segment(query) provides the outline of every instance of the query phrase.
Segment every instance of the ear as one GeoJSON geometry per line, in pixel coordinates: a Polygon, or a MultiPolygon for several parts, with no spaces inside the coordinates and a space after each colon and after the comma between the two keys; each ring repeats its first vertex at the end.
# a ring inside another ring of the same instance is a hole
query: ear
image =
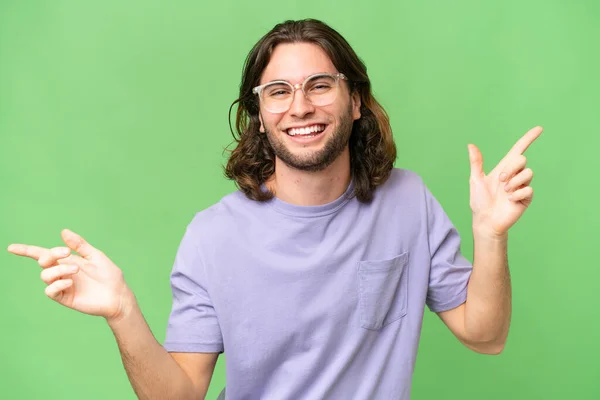
{"type": "Polygon", "coordinates": [[[263,122],[261,113],[259,112],[258,116],[259,116],[260,125],[259,130],[261,133],[265,133],[264,125],[263,122]]]}
{"type": "Polygon", "coordinates": [[[357,120],[361,118],[360,107],[361,109],[361,102],[360,93],[357,91],[353,91],[351,96],[353,120],[357,120]]]}

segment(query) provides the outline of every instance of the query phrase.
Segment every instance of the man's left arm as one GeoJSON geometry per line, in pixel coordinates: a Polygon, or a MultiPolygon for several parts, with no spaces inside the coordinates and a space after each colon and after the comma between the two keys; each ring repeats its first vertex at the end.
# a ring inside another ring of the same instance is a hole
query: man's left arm
{"type": "Polygon", "coordinates": [[[465,302],[456,308],[438,313],[441,319],[464,345],[478,352],[488,354],[498,354],[503,350],[509,331],[511,312],[511,288],[507,252],[508,231],[522,215],[531,203],[533,196],[533,190],[530,185],[533,177],[532,169],[526,167],[527,160],[523,154],[529,146],[542,132],[541,127],[535,127],[526,133],[513,147],[503,160],[486,176],[483,171],[483,158],[476,146],[470,144],[469,149],[471,167],[470,188],[470,205],[473,212],[473,227],[474,247],[473,268],[467,288],[467,297],[465,302]]]}
{"type": "Polygon", "coordinates": [[[507,237],[489,237],[485,235],[478,235],[474,233],[474,259],[473,268],[467,288],[467,301],[454,309],[437,313],[440,318],[464,345],[477,352],[487,354],[498,354],[503,350],[508,335],[511,313],[511,288],[510,277],[507,259],[507,237]]]}

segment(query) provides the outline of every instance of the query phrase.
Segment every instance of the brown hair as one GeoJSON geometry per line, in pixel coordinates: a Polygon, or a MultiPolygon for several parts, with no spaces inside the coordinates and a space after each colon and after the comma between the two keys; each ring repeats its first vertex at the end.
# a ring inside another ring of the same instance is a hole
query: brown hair
{"type": "Polygon", "coordinates": [[[253,87],[257,86],[276,46],[282,43],[307,42],[320,46],[330,58],[335,67],[348,78],[351,90],[359,93],[361,101],[361,118],[354,122],[349,142],[351,169],[357,199],[362,202],[368,202],[372,199],[375,188],[385,182],[390,175],[396,156],[396,149],[387,113],[372,95],[370,82],[365,66],[345,39],[336,31],[321,21],[310,19],[296,21],[286,21],[277,25],[257,42],[246,58],[240,89],[239,97],[230,107],[230,115],[234,104],[239,103],[236,115],[236,135],[233,131],[230,118],[230,128],[237,146],[232,150],[225,169],[226,177],[235,181],[238,187],[248,198],[259,201],[265,201],[273,198],[273,193],[260,187],[275,171],[275,155],[266,135],[259,132],[259,99],[252,92],[253,87]]]}

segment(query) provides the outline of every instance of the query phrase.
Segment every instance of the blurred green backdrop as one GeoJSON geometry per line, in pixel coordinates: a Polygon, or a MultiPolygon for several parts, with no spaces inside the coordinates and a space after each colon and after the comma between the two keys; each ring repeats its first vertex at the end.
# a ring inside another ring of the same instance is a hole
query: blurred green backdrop
{"type": "MultiPolygon", "coordinates": [[[[590,254],[596,242],[599,219],[596,182],[600,91],[599,25],[600,5],[596,0],[420,1],[269,1],[165,2],[153,0],[87,2],[75,1],[0,1],[0,243],[22,242],[48,246],[61,245],[59,233],[64,226],[77,231],[106,253],[123,269],[158,340],[162,342],[171,305],[169,275],[177,245],[193,215],[236,188],[222,176],[223,148],[231,142],[227,121],[228,106],[236,97],[244,58],[252,45],[278,21],[309,17],[323,19],[345,36],[368,66],[376,95],[390,114],[399,150],[397,166],[420,172],[463,236],[463,250],[469,259],[472,254],[468,192],[468,142],[481,147],[488,172],[524,132],[540,123],[546,131],[527,153],[534,173],[535,202],[510,234],[510,260],[514,289],[513,325],[505,352],[498,357],[480,356],[462,347],[432,312],[426,314],[413,387],[413,399],[600,399],[600,312],[595,299],[600,273],[590,254]]],[[[0,397],[8,399],[135,399],[124,372],[113,336],[103,320],[64,309],[46,298],[36,262],[1,253],[0,318],[2,326],[0,366],[0,397]]],[[[214,399],[225,383],[224,357],[220,357],[207,399],[214,399]]]]}

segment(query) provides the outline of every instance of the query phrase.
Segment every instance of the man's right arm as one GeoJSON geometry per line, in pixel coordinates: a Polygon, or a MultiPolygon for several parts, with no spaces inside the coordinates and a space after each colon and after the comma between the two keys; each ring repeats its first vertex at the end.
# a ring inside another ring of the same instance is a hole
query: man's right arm
{"type": "Polygon", "coordinates": [[[157,342],[144,318],[133,293],[124,281],[122,271],[101,251],[94,247],[77,234],[69,230],[62,230],[61,235],[63,240],[68,247],[56,247],[51,249],[25,244],[11,244],[7,250],[16,255],[28,257],[37,260],[42,269],[41,278],[47,285],[45,292],[48,297],[60,304],[86,314],[100,316],[106,319],[116,338],[127,374],[139,399],[204,399],[219,353],[176,353],[170,354],[157,342]],[[71,250],[79,253],[72,255],[71,250]]]}
{"type": "Polygon", "coordinates": [[[123,314],[107,321],[114,334],[117,341],[125,369],[133,388],[139,399],[149,400],[154,399],[204,399],[206,395],[219,353],[169,353],[157,342],[144,318],[140,309],[131,291],[124,297],[129,305],[125,305],[123,314]]]}

